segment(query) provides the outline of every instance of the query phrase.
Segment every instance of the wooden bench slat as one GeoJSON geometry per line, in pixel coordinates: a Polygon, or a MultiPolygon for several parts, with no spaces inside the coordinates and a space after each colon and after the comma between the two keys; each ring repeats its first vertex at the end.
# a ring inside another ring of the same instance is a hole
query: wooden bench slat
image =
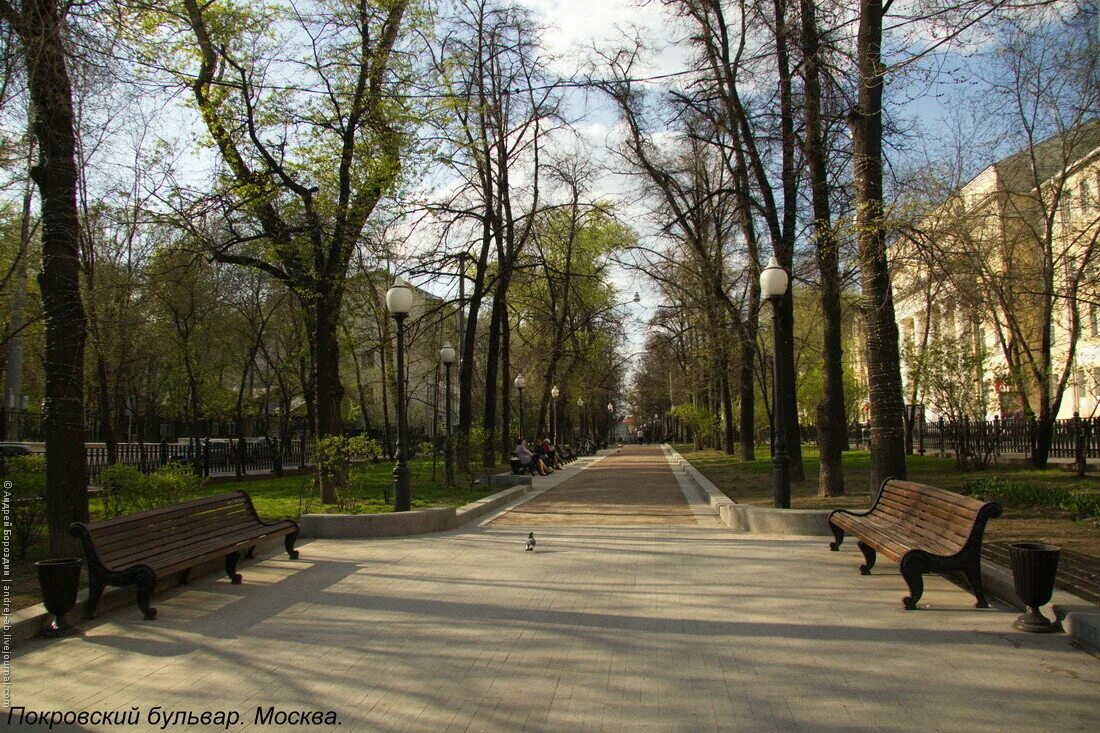
{"type": "Polygon", "coordinates": [[[880,502],[875,512],[898,517],[899,521],[914,520],[919,520],[942,527],[946,531],[965,539],[968,535],[973,524],[973,519],[960,519],[946,516],[942,510],[932,507],[927,507],[919,509],[901,507],[894,503],[890,497],[884,497],[880,502]]]}
{"type": "Polygon", "coordinates": [[[164,536],[170,536],[201,527],[233,522],[242,518],[253,520],[252,514],[246,507],[238,505],[231,511],[221,511],[215,514],[185,515],[173,518],[172,522],[153,525],[138,524],[127,527],[124,531],[117,531],[106,537],[93,533],[96,543],[102,554],[109,554],[116,547],[133,545],[135,538],[152,539],[164,536]]]}
{"type": "Polygon", "coordinates": [[[241,530],[231,534],[208,538],[196,543],[184,552],[178,550],[166,552],[146,557],[131,564],[142,564],[147,565],[159,572],[170,572],[169,568],[176,568],[181,562],[185,568],[194,565],[193,557],[213,552],[215,557],[224,556],[234,547],[260,542],[270,537],[283,535],[278,530],[261,535],[245,530],[241,530]]]}
{"type": "Polygon", "coordinates": [[[242,491],[236,491],[231,493],[207,497],[165,507],[122,516],[86,524],[87,528],[102,532],[116,526],[128,524],[148,518],[190,513],[194,513],[199,507],[210,506],[235,501],[240,502],[248,495],[242,491]]]}
{"type": "Polygon", "coordinates": [[[248,530],[256,525],[243,516],[237,523],[215,527],[191,527],[186,535],[165,536],[117,547],[112,552],[100,554],[104,565],[113,568],[131,565],[141,562],[141,558],[155,556],[177,548],[185,548],[190,544],[196,543],[207,539],[230,535],[240,530],[248,530]]]}

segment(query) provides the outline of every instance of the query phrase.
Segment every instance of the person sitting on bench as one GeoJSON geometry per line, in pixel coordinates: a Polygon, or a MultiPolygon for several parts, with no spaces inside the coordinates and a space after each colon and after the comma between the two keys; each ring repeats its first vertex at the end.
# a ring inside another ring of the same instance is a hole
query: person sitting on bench
{"type": "Polygon", "coordinates": [[[561,464],[556,447],[551,443],[549,439],[544,438],[541,443],[542,453],[543,458],[547,465],[555,469],[561,469],[561,464]]]}
{"type": "Polygon", "coordinates": [[[545,476],[547,475],[546,467],[542,460],[528,449],[523,438],[518,438],[516,446],[516,456],[519,461],[521,466],[532,472],[536,472],[540,475],[545,476]]]}

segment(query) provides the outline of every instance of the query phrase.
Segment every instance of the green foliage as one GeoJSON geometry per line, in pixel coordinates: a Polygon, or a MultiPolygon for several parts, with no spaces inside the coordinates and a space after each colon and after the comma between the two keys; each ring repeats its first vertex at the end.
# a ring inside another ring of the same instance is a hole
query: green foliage
{"type": "Polygon", "coordinates": [[[1100,496],[1084,493],[1076,493],[1059,487],[1049,487],[1009,480],[999,477],[987,477],[969,481],[964,486],[964,493],[988,501],[996,501],[1007,507],[1020,507],[1057,509],[1068,513],[1072,519],[1079,521],[1089,519],[1095,520],[1100,519],[1100,496]]]}
{"type": "MultiPolygon", "coordinates": [[[[336,488],[337,504],[342,506],[348,502],[353,501],[363,493],[363,488],[352,466],[357,463],[374,463],[381,457],[381,447],[378,441],[363,435],[349,437],[341,436],[325,436],[318,439],[315,444],[314,460],[318,471],[318,475],[322,481],[331,481],[336,488]]],[[[388,502],[388,489],[383,489],[384,494],[388,502]]]]}
{"type": "Polygon", "coordinates": [[[3,527],[5,534],[9,533],[14,541],[18,559],[25,559],[28,549],[42,537],[46,524],[46,507],[45,503],[46,479],[45,457],[41,455],[13,456],[6,459],[5,490],[4,501],[8,504],[3,527]]]}
{"type": "Polygon", "coordinates": [[[672,407],[671,414],[679,419],[690,428],[697,441],[707,440],[716,427],[717,417],[709,408],[700,405],[686,404],[681,404],[672,407]]]}
{"type": "Polygon", "coordinates": [[[100,473],[98,481],[104,514],[107,518],[140,512],[186,501],[202,494],[204,483],[203,477],[196,475],[188,465],[169,463],[149,474],[144,474],[129,465],[117,464],[104,468],[100,473]]]}

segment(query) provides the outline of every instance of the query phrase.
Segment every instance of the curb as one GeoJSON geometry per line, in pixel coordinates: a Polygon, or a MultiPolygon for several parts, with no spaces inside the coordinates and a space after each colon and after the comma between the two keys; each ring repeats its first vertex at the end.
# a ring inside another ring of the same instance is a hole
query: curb
{"type": "Polygon", "coordinates": [[[324,539],[362,539],[376,537],[396,537],[438,532],[455,528],[497,508],[532,490],[530,476],[527,483],[500,491],[458,508],[453,507],[431,508],[413,511],[376,514],[309,514],[300,516],[301,537],[324,539]]]}
{"type": "Polygon", "coordinates": [[[731,499],[672,447],[666,445],[666,455],[672,465],[681,467],[702,491],[704,498],[726,526],[735,530],[753,533],[795,536],[833,536],[827,521],[830,510],[812,509],[778,509],[740,504],[731,499]]]}

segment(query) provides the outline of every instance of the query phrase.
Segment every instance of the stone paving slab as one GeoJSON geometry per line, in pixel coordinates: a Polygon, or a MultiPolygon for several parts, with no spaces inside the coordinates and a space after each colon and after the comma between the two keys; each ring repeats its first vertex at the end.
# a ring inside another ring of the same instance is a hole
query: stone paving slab
{"type": "Polygon", "coordinates": [[[245,585],[210,580],[159,600],[160,619],[144,623],[136,613],[119,613],[78,638],[28,644],[13,659],[13,704],[40,709],[127,709],[236,710],[251,724],[257,708],[336,710],[346,730],[789,730],[805,727],[894,730],[1094,730],[1100,703],[1100,668],[1095,657],[1070,646],[1065,637],[1027,635],[1010,630],[1013,611],[972,609],[969,595],[939,577],[929,577],[922,610],[902,611],[903,581],[888,564],[868,578],[857,574],[857,551],[832,553],[819,541],[732,537],[728,530],[681,526],[630,528],[544,527],[536,553],[522,551],[523,532],[492,525],[471,531],[389,540],[317,540],[302,545],[302,560],[269,559],[245,568],[245,585]]]}
{"type": "Polygon", "coordinates": [[[298,562],[277,556],[243,565],[244,585],[210,577],[158,598],[159,619],[146,623],[132,608],[95,623],[82,638],[32,642],[16,650],[12,667],[12,704],[36,710],[142,710],[238,710],[243,722],[231,730],[256,730],[255,709],[336,711],[344,731],[798,730],[1096,730],[1100,708],[1100,666],[1096,657],[1070,645],[1066,637],[1029,635],[1010,629],[1016,613],[1004,608],[973,610],[971,596],[939,576],[928,576],[920,611],[902,611],[904,583],[891,563],[882,563],[870,577],[858,575],[859,551],[830,552],[825,541],[747,535],[696,523],[637,526],[540,526],[538,552],[523,552],[524,527],[497,523],[410,538],[306,541],[298,562]]]}

